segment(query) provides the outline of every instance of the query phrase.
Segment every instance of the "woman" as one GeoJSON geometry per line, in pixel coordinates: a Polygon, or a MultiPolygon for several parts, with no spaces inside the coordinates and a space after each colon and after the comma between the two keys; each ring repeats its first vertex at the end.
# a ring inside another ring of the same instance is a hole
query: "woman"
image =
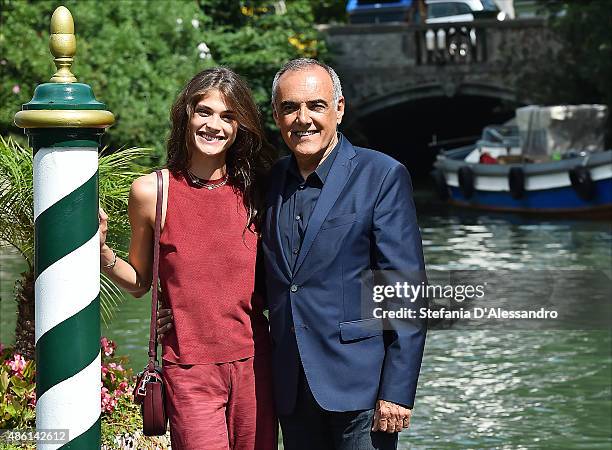
{"type": "MultiPolygon", "coordinates": [[[[171,110],[172,128],[167,146],[168,158],[167,168],[163,170],[164,198],[160,244],[160,279],[164,306],[173,310],[173,328],[162,338],[162,353],[172,445],[173,449],[208,449],[267,450],[276,448],[276,427],[270,382],[268,322],[263,313],[263,298],[255,293],[255,268],[259,226],[262,220],[263,189],[261,179],[272,160],[272,149],[266,141],[250,89],[238,75],[226,68],[213,68],[197,74],[180,93],[171,110]]],[[[121,260],[105,243],[107,218],[101,210],[101,265],[106,274],[118,285],[136,297],[144,295],[151,288],[157,176],[152,173],[134,180],[131,188],[128,208],[132,231],[128,261],[121,260]]]]}

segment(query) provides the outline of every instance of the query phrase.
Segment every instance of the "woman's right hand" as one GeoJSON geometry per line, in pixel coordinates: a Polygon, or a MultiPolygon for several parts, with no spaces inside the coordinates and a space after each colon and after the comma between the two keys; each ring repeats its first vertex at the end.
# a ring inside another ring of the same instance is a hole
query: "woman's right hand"
{"type": "Polygon", "coordinates": [[[113,268],[116,261],[116,256],[112,249],[106,245],[106,241],[108,228],[108,216],[100,206],[99,211],[99,228],[100,250],[100,258],[101,266],[104,270],[113,268]]]}
{"type": "Polygon", "coordinates": [[[101,250],[106,244],[106,239],[108,228],[108,216],[103,209],[99,206],[99,228],[100,246],[101,250]]]}

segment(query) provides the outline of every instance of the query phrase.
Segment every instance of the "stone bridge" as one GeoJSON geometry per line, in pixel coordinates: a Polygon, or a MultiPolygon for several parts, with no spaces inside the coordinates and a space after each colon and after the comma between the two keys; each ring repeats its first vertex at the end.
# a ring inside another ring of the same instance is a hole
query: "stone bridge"
{"type": "Polygon", "coordinates": [[[556,50],[552,35],[542,19],[519,19],[501,22],[489,20],[454,24],[417,25],[397,24],[322,26],[333,57],[333,63],[343,82],[344,92],[351,112],[347,118],[352,122],[372,113],[395,105],[432,97],[452,97],[460,95],[497,98],[520,104],[529,100],[516,91],[516,81],[522,67],[537,58],[546,57],[556,50]]]}

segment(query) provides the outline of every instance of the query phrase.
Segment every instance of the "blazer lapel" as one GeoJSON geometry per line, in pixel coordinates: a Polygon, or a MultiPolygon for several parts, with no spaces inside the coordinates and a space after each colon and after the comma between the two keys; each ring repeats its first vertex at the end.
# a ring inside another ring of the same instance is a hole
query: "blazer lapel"
{"type": "Polygon", "coordinates": [[[274,185],[278,188],[274,194],[274,204],[272,214],[272,218],[273,222],[271,228],[272,235],[277,248],[276,252],[278,256],[279,266],[283,271],[287,277],[287,279],[291,279],[291,271],[289,263],[283,250],[282,245],[279,224],[280,211],[283,198],[283,194],[286,178],[289,159],[287,157],[280,172],[280,177],[279,182],[274,185]]]}
{"type": "Polygon", "coordinates": [[[322,224],[338,198],[356,165],[351,159],[355,156],[355,152],[351,145],[345,138],[341,136],[340,148],[323,186],[321,193],[309,220],[305,235],[295,267],[293,274],[297,274],[299,269],[307,255],[319,231],[322,224]]]}

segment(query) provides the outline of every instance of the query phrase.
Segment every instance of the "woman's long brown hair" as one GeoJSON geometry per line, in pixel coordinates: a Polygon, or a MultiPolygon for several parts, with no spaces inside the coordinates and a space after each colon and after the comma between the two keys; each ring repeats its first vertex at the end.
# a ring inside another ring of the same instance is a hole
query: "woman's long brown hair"
{"type": "Polygon", "coordinates": [[[190,154],[187,141],[192,139],[188,132],[188,125],[195,111],[195,107],[202,96],[212,90],[219,90],[230,109],[236,113],[236,119],[239,125],[236,139],[227,152],[226,160],[228,179],[228,184],[241,193],[247,213],[247,222],[244,228],[261,230],[263,209],[265,196],[265,177],[275,158],[275,151],[267,141],[262,127],[258,110],[253,99],[252,93],[246,82],[230,69],[219,67],[202,71],[193,77],[178,96],[171,109],[171,130],[167,143],[167,168],[174,172],[184,172],[188,167],[190,160],[190,154]]]}

